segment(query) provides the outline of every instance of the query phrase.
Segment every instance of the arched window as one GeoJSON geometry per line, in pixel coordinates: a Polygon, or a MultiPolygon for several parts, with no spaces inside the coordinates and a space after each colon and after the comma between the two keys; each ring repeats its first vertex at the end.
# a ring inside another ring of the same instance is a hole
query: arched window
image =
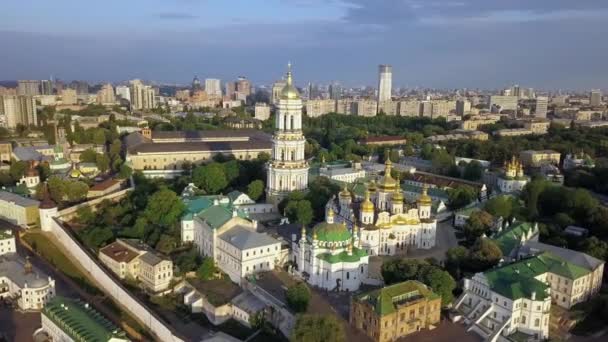
{"type": "Polygon", "coordinates": [[[295,129],[294,124],[294,117],[292,114],[290,117],[290,129],[293,129],[291,130],[295,129]]]}
{"type": "Polygon", "coordinates": [[[286,130],[289,128],[287,126],[288,120],[287,116],[284,116],[284,124],[283,129],[286,130]]]}
{"type": "Polygon", "coordinates": [[[295,155],[295,151],[291,151],[291,159],[292,161],[296,160],[295,155]]]}

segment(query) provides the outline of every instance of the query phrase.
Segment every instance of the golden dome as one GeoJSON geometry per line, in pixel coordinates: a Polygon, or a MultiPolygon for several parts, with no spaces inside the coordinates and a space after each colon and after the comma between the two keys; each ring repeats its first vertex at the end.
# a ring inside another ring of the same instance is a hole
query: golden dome
{"type": "Polygon", "coordinates": [[[81,177],[82,174],[81,173],[78,169],[72,169],[72,171],[70,173],[70,177],[73,178],[77,178],[81,177]]]}
{"type": "Polygon", "coordinates": [[[392,201],[398,202],[402,202],[404,201],[404,197],[402,191],[399,190],[399,189],[393,194],[392,199],[392,201]]]}
{"type": "Polygon", "coordinates": [[[379,185],[380,189],[389,191],[394,190],[397,188],[397,182],[391,175],[392,165],[392,161],[391,163],[390,158],[387,157],[385,164],[385,173],[383,178],[382,179],[379,183],[379,185]]]}
{"type": "Polygon", "coordinates": [[[334,216],[334,212],[333,208],[330,207],[328,211],[327,216],[329,218],[333,218],[334,216]]]}
{"type": "Polygon", "coordinates": [[[365,198],[361,205],[361,211],[365,212],[366,213],[374,212],[374,205],[371,201],[370,198],[370,192],[371,191],[367,190],[365,192],[365,198]]]}
{"type": "Polygon", "coordinates": [[[351,195],[346,186],[346,184],[345,184],[342,191],[339,194],[340,197],[346,198],[350,198],[351,196],[351,195]]]}
{"type": "Polygon", "coordinates": [[[375,192],[376,190],[376,184],[374,180],[372,180],[369,185],[368,188],[370,192],[375,192]]]}
{"type": "Polygon", "coordinates": [[[284,88],[282,89],[281,94],[281,98],[284,99],[292,100],[299,99],[299,94],[297,90],[293,85],[292,75],[291,68],[291,63],[289,63],[288,66],[288,71],[286,77],[286,84],[284,88]]]}
{"type": "Polygon", "coordinates": [[[421,196],[419,197],[418,202],[419,205],[425,205],[429,206],[432,205],[432,201],[431,197],[427,194],[428,190],[428,185],[425,184],[423,187],[421,196]]]}

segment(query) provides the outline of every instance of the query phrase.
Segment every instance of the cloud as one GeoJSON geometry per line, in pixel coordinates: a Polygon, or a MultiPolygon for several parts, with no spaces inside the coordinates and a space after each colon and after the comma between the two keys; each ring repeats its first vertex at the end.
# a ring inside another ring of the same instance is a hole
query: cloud
{"type": "Polygon", "coordinates": [[[189,20],[201,18],[197,15],[191,14],[192,13],[174,12],[165,12],[157,14],[158,18],[168,20],[189,20]]]}

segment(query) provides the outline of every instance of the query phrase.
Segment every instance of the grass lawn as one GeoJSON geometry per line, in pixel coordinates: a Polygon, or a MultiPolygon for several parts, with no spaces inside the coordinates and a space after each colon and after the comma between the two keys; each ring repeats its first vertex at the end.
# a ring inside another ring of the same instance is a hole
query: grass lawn
{"type": "Polygon", "coordinates": [[[46,236],[39,232],[28,232],[22,236],[22,240],[26,242],[39,254],[50,263],[61,270],[64,274],[73,279],[83,279],[84,275],[46,236]]]}

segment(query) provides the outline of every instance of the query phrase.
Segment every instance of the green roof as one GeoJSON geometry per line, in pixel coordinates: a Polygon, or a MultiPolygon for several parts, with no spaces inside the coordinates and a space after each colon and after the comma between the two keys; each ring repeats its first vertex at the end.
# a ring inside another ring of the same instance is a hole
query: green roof
{"type": "Polygon", "coordinates": [[[326,253],[317,255],[317,258],[333,264],[333,263],[348,262],[355,262],[359,261],[362,257],[369,256],[365,250],[357,248],[353,248],[352,255],[348,255],[346,251],[336,254],[326,253]]]}
{"type": "Polygon", "coordinates": [[[502,252],[504,256],[509,256],[514,249],[518,246],[521,240],[522,235],[526,234],[534,228],[533,224],[529,222],[521,222],[514,224],[492,237],[492,239],[498,246],[502,252]]]}
{"type": "Polygon", "coordinates": [[[0,229],[0,239],[5,239],[14,238],[14,236],[10,230],[8,229],[0,229]]]}
{"type": "MultiPolygon", "coordinates": [[[[183,201],[186,206],[186,211],[182,218],[184,220],[192,220],[195,215],[206,221],[209,226],[214,229],[220,228],[224,224],[233,217],[233,212],[235,209],[231,202],[221,201],[222,196],[200,196],[190,199],[184,199],[183,201]],[[220,202],[216,205],[213,203],[216,199],[220,202]]],[[[237,216],[243,218],[248,218],[248,214],[244,210],[237,209],[237,216]]]]}
{"type": "MultiPolygon", "coordinates": [[[[434,198],[439,198],[445,202],[448,200],[448,195],[447,191],[441,189],[436,187],[430,187],[427,191],[428,195],[434,198]]],[[[415,186],[416,185],[406,184],[405,183],[400,187],[404,190],[408,192],[412,192],[420,194],[422,193],[423,187],[415,186]]]]}
{"type": "Polygon", "coordinates": [[[354,300],[361,302],[367,302],[373,307],[375,312],[381,316],[386,315],[397,311],[397,306],[423,298],[430,300],[440,298],[440,296],[431,291],[427,286],[420,282],[412,280],[403,282],[384,287],[383,288],[360,294],[355,296],[354,300]]]}
{"type": "Polygon", "coordinates": [[[552,273],[573,280],[577,279],[589,273],[589,271],[555,255],[549,252],[544,253],[512,263],[484,273],[492,290],[510,299],[515,300],[522,298],[531,298],[533,292],[538,300],[544,300],[548,295],[547,290],[549,286],[535,278],[546,273],[552,273]]]}
{"type": "Polygon", "coordinates": [[[81,301],[65,298],[60,296],[56,296],[47,303],[41,312],[45,315],[75,341],[98,342],[106,342],[113,338],[117,338],[121,340],[128,341],[126,334],[94,309],[87,307],[81,301]]]}
{"type": "Polygon", "coordinates": [[[314,231],[316,233],[318,241],[335,242],[340,242],[350,240],[352,237],[352,235],[346,226],[341,223],[334,223],[330,224],[326,222],[322,222],[315,226],[314,231]]]}

